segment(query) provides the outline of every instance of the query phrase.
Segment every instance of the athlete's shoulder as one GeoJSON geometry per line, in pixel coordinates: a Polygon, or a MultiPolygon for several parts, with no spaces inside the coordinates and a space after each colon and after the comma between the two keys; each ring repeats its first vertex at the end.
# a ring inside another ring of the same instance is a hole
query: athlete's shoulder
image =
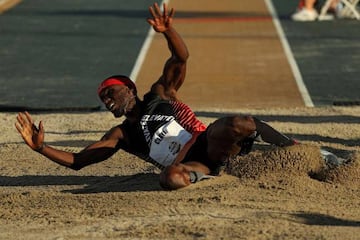
{"type": "Polygon", "coordinates": [[[161,113],[166,114],[164,113],[170,114],[173,112],[168,110],[172,109],[171,108],[170,101],[168,100],[163,99],[161,96],[153,92],[150,92],[144,95],[143,105],[143,109],[145,114],[150,114],[161,113]]]}
{"type": "Polygon", "coordinates": [[[144,103],[147,104],[150,102],[158,101],[162,101],[163,100],[160,95],[152,91],[150,91],[144,95],[143,100],[144,103]]]}

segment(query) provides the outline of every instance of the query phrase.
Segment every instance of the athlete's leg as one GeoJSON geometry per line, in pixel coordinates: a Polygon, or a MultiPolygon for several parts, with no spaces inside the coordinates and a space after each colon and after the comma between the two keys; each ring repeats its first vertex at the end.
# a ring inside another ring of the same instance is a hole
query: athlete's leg
{"type": "MultiPolygon", "coordinates": [[[[199,177],[193,172],[197,172],[203,174],[215,174],[206,166],[219,166],[223,165],[233,156],[237,155],[245,147],[243,143],[247,143],[249,139],[253,139],[260,136],[263,141],[280,146],[287,146],[292,145],[296,142],[287,137],[274,129],[264,122],[250,116],[242,116],[231,116],[218,119],[207,128],[206,136],[207,144],[203,146],[206,150],[204,159],[193,159],[185,163],[175,164],[165,168],[160,175],[160,183],[163,188],[168,189],[176,189],[190,185],[192,183],[193,179],[199,177]],[[200,162],[205,159],[212,163],[200,162]]],[[[195,157],[198,158],[203,156],[201,155],[195,157]]]]}
{"type": "Polygon", "coordinates": [[[296,141],[279,132],[270,126],[265,122],[251,116],[242,116],[237,116],[227,117],[219,119],[209,126],[207,131],[208,149],[207,148],[208,155],[213,161],[224,162],[230,157],[240,153],[241,155],[249,153],[253,144],[254,140],[259,140],[282,147],[296,144],[296,141]]]}
{"type": "Polygon", "coordinates": [[[224,164],[230,157],[238,154],[241,150],[242,142],[250,136],[254,136],[256,129],[256,125],[252,117],[248,116],[234,116],[222,118],[217,120],[208,127],[207,134],[207,138],[208,144],[207,149],[208,157],[216,163],[224,164]]]}
{"type": "Polygon", "coordinates": [[[296,141],[290,138],[279,132],[270,126],[265,122],[254,117],[253,118],[256,125],[256,130],[257,134],[256,137],[260,138],[262,141],[282,147],[289,146],[296,144],[296,141]]]}

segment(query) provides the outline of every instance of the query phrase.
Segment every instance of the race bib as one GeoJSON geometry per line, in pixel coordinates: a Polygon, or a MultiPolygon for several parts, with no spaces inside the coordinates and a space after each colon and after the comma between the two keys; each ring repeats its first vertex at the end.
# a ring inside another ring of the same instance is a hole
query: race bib
{"type": "Polygon", "coordinates": [[[176,158],[176,157],[185,144],[192,138],[192,135],[188,132],[180,125],[174,120],[172,120],[160,127],[154,134],[152,138],[150,148],[150,152],[149,156],[157,162],[163,166],[168,166],[172,164],[176,158]]]}

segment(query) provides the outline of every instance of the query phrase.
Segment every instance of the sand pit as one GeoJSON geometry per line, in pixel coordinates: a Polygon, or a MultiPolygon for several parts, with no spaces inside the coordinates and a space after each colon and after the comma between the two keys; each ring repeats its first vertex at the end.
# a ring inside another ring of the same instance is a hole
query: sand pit
{"type": "MultiPolygon", "coordinates": [[[[161,191],[158,182],[159,170],[151,165],[121,151],[107,161],[75,171],[54,164],[26,147],[14,128],[15,113],[0,113],[0,119],[3,130],[0,140],[0,186],[1,190],[0,239],[186,239],[358,239],[360,235],[360,172],[359,168],[360,108],[323,108],[269,109],[265,110],[241,109],[240,112],[252,114],[268,121],[272,126],[301,141],[301,145],[283,149],[260,144],[255,145],[252,154],[236,158],[224,171],[220,177],[202,182],[178,191],[161,191]],[[319,153],[320,146],[350,160],[345,165],[331,169],[324,164],[319,153]]],[[[119,123],[119,119],[114,119],[111,114],[104,112],[83,114],[44,114],[34,115],[35,121],[44,120],[47,143],[58,148],[76,151],[101,137],[107,129],[119,123]]],[[[205,123],[210,123],[223,112],[203,109],[197,113],[205,123]]]]}

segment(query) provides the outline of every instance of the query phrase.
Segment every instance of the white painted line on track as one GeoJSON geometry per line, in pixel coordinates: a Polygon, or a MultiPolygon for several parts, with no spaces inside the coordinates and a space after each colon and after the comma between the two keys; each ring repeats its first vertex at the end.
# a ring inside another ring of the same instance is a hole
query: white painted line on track
{"type": "MultiPolygon", "coordinates": [[[[141,49],[138,56],[134,66],[129,77],[131,77],[129,78],[135,82],[136,82],[137,78],[143,64],[148,51],[155,34],[155,32],[152,27],[151,25],[147,35],[147,36],[141,49]]],[[[161,6],[162,9],[163,3],[168,4],[169,0],[163,0],[161,6]]]]}
{"type": "Polygon", "coordinates": [[[134,66],[130,75],[129,78],[135,82],[136,82],[137,78],[138,75],[140,71],[146,56],[149,49],[155,33],[151,27],[150,30],[149,30],[146,38],[138,56],[134,66]]]}
{"type": "Polygon", "coordinates": [[[299,69],[292,52],[288,42],[286,38],[275,9],[273,5],[271,0],[264,0],[270,13],[272,16],[273,22],[274,24],[280,39],[282,45],[294,76],[299,90],[304,102],[305,106],[310,107],[314,107],[314,105],[309,94],[307,89],[304,83],[299,69]]]}

